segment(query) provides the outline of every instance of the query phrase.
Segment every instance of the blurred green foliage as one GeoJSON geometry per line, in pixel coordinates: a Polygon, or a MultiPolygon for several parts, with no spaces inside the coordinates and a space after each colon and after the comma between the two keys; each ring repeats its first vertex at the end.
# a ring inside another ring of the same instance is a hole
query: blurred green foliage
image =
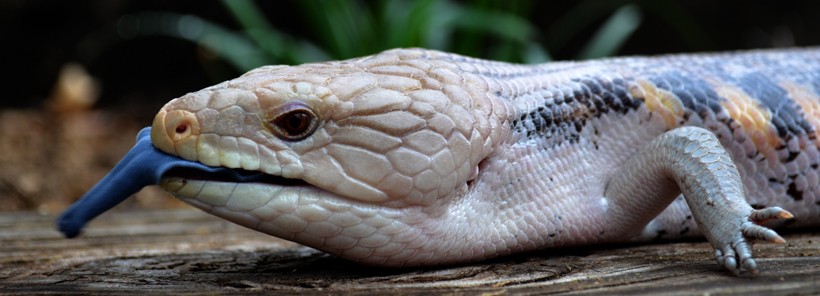
{"type": "Polygon", "coordinates": [[[534,1],[496,1],[480,0],[459,2],[440,0],[389,0],[371,1],[311,0],[297,1],[299,19],[314,33],[315,41],[302,36],[292,36],[273,26],[253,0],[223,0],[222,3],[239,25],[240,30],[232,30],[196,16],[170,13],[145,13],[124,16],[119,20],[118,30],[124,35],[166,35],[194,42],[214,53],[241,72],[266,64],[297,64],[316,61],[343,59],[367,55],[387,49],[401,47],[422,47],[511,62],[536,63],[550,61],[549,51],[545,46],[545,33],[552,37],[548,43],[553,47],[561,47],[572,38],[572,34],[598,24],[597,32],[586,44],[577,57],[583,59],[613,55],[641,24],[641,13],[639,7],[628,2],[580,1],[577,9],[567,14],[574,18],[556,21],[558,29],[542,32],[527,18],[534,1]]]}

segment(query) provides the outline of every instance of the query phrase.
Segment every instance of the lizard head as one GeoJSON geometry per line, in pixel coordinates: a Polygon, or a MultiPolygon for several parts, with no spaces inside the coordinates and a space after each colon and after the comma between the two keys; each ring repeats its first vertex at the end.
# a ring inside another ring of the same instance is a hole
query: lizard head
{"type": "Polygon", "coordinates": [[[248,227],[360,262],[384,265],[411,265],[435,263],[425,249],[430,237],[444,234],[431,232],[440,217],[450,215],[448,205],[456,202],[470,190],[469,184],[479,176],[479,163],[491,153],[507,129],[503,122],[505,106],[487,98],[486,85],[478,78],[455,75],[458,69],[438,66],[426,56],[440,53],[418,50],[398,50],[356,60],[294,66],[269,66],[256,69],[238,78],[177,98],[163,107],[153,122],[151,141],[161,150],[189,161],[264,175],[263,181],[239,182],[189,170],[169,173],[162,177],[161,187],[187,202],[211,213],[248,227]]]}

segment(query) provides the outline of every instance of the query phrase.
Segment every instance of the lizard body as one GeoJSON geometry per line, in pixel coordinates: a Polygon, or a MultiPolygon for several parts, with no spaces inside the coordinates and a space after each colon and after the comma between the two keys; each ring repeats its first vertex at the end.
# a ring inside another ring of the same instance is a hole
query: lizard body
{"type": "Polygon", "coordinates": [[[759,225],[769,220],[795,217],[787,223],[793,227],[820,226],[819,152],[820,140],[820,50],[810,49],[607,59],[596,61],[519,65],[475,59],[431,50],[398,49],[359,59],[294,66],[268,66],[169,102],[156,116],[151,134],[153,145],[167,153],[208,165],[276,176],[261,182],[234,182],[186,172],[169,173],[162,178],[161,186],[183,200],[210,213],[257,230],[363,263],[388,266],[452,264],[553,247],[698,236],[706,236],[715,248],[717,261],[732,271],[757,271],[746,238],[783,242],[776,233],[759,225]]]}

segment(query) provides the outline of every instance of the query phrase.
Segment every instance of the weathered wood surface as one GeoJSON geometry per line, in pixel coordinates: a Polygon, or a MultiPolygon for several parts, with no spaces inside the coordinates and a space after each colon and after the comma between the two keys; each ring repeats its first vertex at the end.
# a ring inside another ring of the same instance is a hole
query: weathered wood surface
{"type": "Polygon", "coordinates": [[[462,294],[559,294],[566,295],[653,294],[681,295],[686,294],[731,294],[800,295],[820,294],[820,234],[817,230],[786,235],[788,245],[759,244],[754,247],[762,273],[755,277],[734,277],[721,270],[711,258],[711,252],[705,242],[691,242],[628,246],[614,246],[546,251],[464,266],[421,269],[382,269],[357,265],[314,250],[245,229],[193,210],[127,212],[119,211],[109,212],[90,224],[83,236],[74,240],[63,239],[53,227],[54,217],[28,213],[0,213],[0,294],[175,294],[236,294],[253,293],[276,294],[316,293],[353,294],[422,294],[439,293],[462,294]]]}

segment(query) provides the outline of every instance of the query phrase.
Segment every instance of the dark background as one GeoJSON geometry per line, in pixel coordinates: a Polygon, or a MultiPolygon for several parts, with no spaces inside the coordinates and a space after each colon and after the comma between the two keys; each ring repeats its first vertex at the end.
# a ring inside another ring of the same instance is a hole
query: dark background
{"type": "MultiPolygon", "coordinates": [[[[105,0],[55,1],[1,0],[0,5],[0,57],[2,61],[2,108],[35,108],[41,106],[52,90],[60,68],[68,62],[78,62],[100,82],[100,98],[95,107],[117,107],[147,104],[146,109],[157,109],[165,102],[186,92],[196,90],[240,74],[245,69],[236,69],[194,42],[162,35],[144,35],[125,37],[117,34],[116,27],[122,17],[147,12],[170,12],[186,15],[194,15],[237,32],[243,28],[220,1],[105,0]]],[[[471,6],[489,10],[503,10],[520,16],[538,30],[530,40],[541,45],[555,59],[573,59],[611,13],[619,7],[631,4],[638,8],[641,19],[639,26],[613,54],[618,55],[641,55],[815,45],[820,43],[820,1],[596,1],[447,1],[463,6],[471,6]],[[585,10],[589,12],[580,14],[592,20],[579,20],[585,27],[563,36],[567,14],[585,10]]],[[[255,1],[256,5],[269,23],[278,30],[296,38],[310,41],[321,47],[329,47],[320,34],[322,30],[306,11],[325,9],[329,1],[301,4],[294,1],[255,1]]],[[[466,48],[454,45],[443,49],[477,56],[494,58],[486,50],[488,44],[505,41],[486,37],[466,48]]],[[[362,10],[377,10],[385,1],[349,1],[362,10]]],[[[454,40],[470,34],[480,36],[484,31],[464,29],[453,32],[454,40]]],[[[361,50],[360,55],[372,53],[387,47],[377,44],[361,50]]],[[[350,57],[331,55],[333,59],[350,57]]]]}

